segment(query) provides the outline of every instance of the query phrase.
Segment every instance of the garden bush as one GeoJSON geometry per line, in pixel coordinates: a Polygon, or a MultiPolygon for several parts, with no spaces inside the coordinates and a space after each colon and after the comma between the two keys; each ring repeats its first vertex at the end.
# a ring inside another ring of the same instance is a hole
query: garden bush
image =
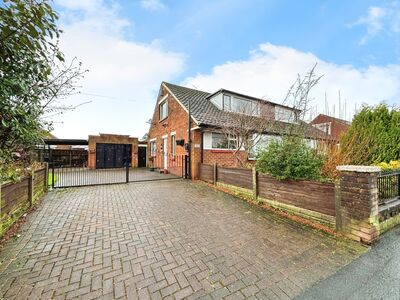
{"type": "Polygon", "coordinates": [[[384,162],[382,162],[374,165],[381,167],[381,168],[383,171],[400,170],[400,160],[393,160],[388,163],[384,162]]]}
{"type": "Polygon", "coordinates": [[[300,139],[294,139],[284,138],[282,142],[276,141],[272,141],[268,146],[268,147],[260,152],[257,159],[256,168],[259,172],[269,174],[278,180],[291,179],[297,180],[304,179],[312,179],[310,180],[322,179],[321,170],[323,163],[323,157],[319,155],[302,140],[300,139]]]}
{"type": "Polygon", "coordinates": [[[395,107],[390,107],[384,103],[376,106],[364,106],[361,111],[356,114],[348,131],[342,135],[340,140],[341,152],[344,164],[369,165],[384,162],[388,163],[393,160],[400,160],[400,109],[395,107]]]}

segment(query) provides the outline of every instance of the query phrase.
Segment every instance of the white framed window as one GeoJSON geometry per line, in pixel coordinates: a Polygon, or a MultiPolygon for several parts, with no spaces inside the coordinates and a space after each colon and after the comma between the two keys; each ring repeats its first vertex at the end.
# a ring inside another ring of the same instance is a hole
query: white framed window
{"type": "Polygon", "coordinates": [[[318,129],[322,131],[326,134],[330,135],[331,133],[331,123],[321,123],[319,124],[314,124],[313,126],[318,129]]]}
{"type": "Polygon", "coordinates": [[[169,101],[165,100],[159,104],[159,119],[160,121],[166,118],[167,118],[168,114],[168,102],[169,101]]]}
{"type": "Polygon", "coordinates": [[[282,141],[282,137],[281,136],[273,135],[261,134],[263,135],[256,134],[254,135],[253,136],[253,145],[254,145],[250,151],[249,155],[249,159],[255,159],[259,152],[267,148],[272,141],[278,141],[278,142],[282,141]]]}
{"type": "Polygon", "coordinates": [[[231,111],[231,96],[227,95],[223,95],[223,110],[230,111],[231,111]]]}
{"type": "Polygon", "coordinates": [[[150,156],[152,157],[156,156],[156,141],[154,140],[155,141],[151,141],[150,144],[150,156]]]}
{"type": "Polygon", "coordinates": [[[294,110],[287,108],[286,108],[279,106],[275,106],[275,120],[287,123],[295,123],[297,122],[296,113],[294,110]]]}
{"type": "Polygon", "coordinates": [[[233,112],[245,114],[247,115],[258,116],[260,115],[260,106],[258,102],[245,99],[233,96],[228,95],[224,95],[223,98],[223,110],[233,112]]]}
{"type": "Polygon", "coordinates": [[[305,139],[305,143],[311,148],[313,149],[317,149],[317,141],[313,139],[305,139]]]}
{"type": "Polygon", "coordinates": [[[176,154],[176,136],[177,135],[173,134],[171,136],[171,155],[174,157],[176,154]]]}
{"type": "Polygon", "coordinates": [[[237,148],[237,141],[236,137],[230,135],[228,136],[225,134],[221,133],[217,133],[213,132],[212,135],[212,149],[230,149],[232,150],[237,148]]]}

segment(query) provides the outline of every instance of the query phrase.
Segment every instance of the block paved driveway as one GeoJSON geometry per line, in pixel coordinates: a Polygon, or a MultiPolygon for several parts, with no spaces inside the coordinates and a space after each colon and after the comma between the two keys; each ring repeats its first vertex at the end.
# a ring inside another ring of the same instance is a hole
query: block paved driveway
{"type": "Polygon", "coordinates": [[[20,237],[9,241],[0,253],[0,298],[33,299],[52,299],[91,298],[117,299],[121,298],[142,299],[198,299],[240,299],[244,298],[263,299],[287,299],[295,296],[321,278],[325,278],[356,257],[355,253],[326,235],[301,226],[228,195],[213,190],[202,184],[179,180],[64,189],[50,192],[39,209],[28,217],[28,222],[21,228],[20,237]]]}

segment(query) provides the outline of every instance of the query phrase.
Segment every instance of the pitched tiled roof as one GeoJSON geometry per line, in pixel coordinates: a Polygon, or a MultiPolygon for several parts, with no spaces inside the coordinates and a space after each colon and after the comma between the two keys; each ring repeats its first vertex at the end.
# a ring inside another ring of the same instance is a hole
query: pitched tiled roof
{"type": "MultiPolygon", "coordinates": [[[[212,94],[207,92],[206,92],[181,86],[165,82],[163,83],[178,100],[188,111],[190,102],[190,109],[192,116],[199,126],[210,127],[223,127],[235,123],[235,114],[230,112],[224,111],[219,109],[206,98],[212,94]]],[[[289,133],[292,128],[292,124],[289,124],[281,122],[274,122],[268,132],[278,134],[284,133],[289,133]]],[[[303,122],[301,124],[306,130],[306,137],[319,138],[327,138],[321,131],[303,122]]]]}

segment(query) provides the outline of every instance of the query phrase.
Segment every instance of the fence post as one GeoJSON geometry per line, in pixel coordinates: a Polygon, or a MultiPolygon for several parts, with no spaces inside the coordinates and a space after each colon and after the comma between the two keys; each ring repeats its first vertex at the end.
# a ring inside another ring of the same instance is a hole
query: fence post
{"type": "Polygon", "coordinates": [[[49,167],[47,162],[44,163],[45,167],[44,182],[44,192],[47,192],[48,190],[48,183],[49,171],[49,167]]]}
{"type": "Polygon", "coordinates": [[[34,171],[33,169],[29,177],[29,183],[28,188],[29,192],[28,193],[28,197],[30,205],[31,206],[33,205],[34,197],[34,171]]]}
{"type": "Polygon", "coordinates": [[[397,193],[398,191],[397,195],[400,199],[400,174],[398,174],[397,177],[397,193]]]}
{"type": "Polygon", "coordinates": [[[252,175],[253,191],[253,195],[254,199],[257,199],[258,197],[258,172],[255,167],[252,167],[252,175]]]}
{"type": "Polygon", "coordinates": [[[185,177],[183,178],[188,179],[188,164],[187,155],[185,155],[185,177]]]}
{"type": "Polygon", "coordinates": [[[130,163],[126,162],[126,183],[129,183],[129,164],[130,163]]]}
{"type": "Polygon", "coordinates": [[[217,163],[214,163],[213,168],[213,184],[216,185],[217,183],[218,178],[218,174],[217,171],[218,173],[217,163]]]}
{"type": "MultiPolygon", "coordinates": [[[[0,178],[0,218],[2,214],[1,215],[2,200],[1,192],[2,182],[0,178]]],[[[1,221],[0,224],[0,230],[2,230],[3,223],[1,221]]]]}
{"type": "Polygon", "coordinates": [[[54,180],[55,182],[54,173],[54,162],[50,163],[52,164],[52,178],[51,183],[53,190],[54,188],[54,184],[55,186],[54,180]]]}
{"type": "Polygon", "coordinates": [[[342,219],[341,200],[341,196],[340,180],[335,180],[335,215],[335,226],[337,231],[341,231],[343,226],[342,223],[342,219]]]}

